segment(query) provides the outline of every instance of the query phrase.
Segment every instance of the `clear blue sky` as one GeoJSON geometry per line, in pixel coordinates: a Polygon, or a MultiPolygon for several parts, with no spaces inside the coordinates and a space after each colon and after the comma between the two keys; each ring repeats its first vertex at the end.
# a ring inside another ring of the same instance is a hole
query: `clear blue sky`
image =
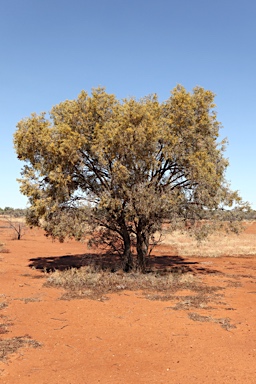
{"type": "Polygon", "coordinates": [[[156,92],[161,102],[168,98],[170,90],[180,82],[189,91],[197,84],[215,93],[219,121],[224,125],[220,135],[229,139],[229,145],[226,152],[230,165],[226,175],[233,189],[239,190],[242,197],[256,209],[256,179],[255,175],[256,155],[256,131],[255,127],[256,103],[256,0],[125,0],[0,0],[0,33],[1,37],[0,86],[0,206],[25,207],[28,200],[19,193],[17,179],[22,165],[16,158],[13,148],[12,137],[18,121],[34,112],[49,111],[52,106],[66,99],[74,99],[82,89],[90,91],[92,87],[105,86],[108,93],[115,93],[119,99],[129,96],[141,97],[156,92]]]}

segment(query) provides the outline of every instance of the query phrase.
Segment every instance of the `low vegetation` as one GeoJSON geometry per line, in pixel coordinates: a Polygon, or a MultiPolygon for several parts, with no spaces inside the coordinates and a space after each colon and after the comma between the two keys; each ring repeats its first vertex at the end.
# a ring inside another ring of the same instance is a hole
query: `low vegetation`
{"type": "MultiPolygon", "coordinates": [[[[165,230],[163,236],[163,253],[164,251],[164,247],[168,247],[174,250],[177,255],[201,257],[240,256],[251,256],[256,255],[256,243],[255,234],[246,233],[243,229],[239,235],[231,233],[219,232],[212,234],[207,238],[200,242],[198,242],[195,238],[184,232],[176,231],[171,233],[167,230],[165,230]]],[[[244,230],[249,224],[244,224],[244,230]]]]}
{"type": "Polygon", "coordinates": [[[131,291],[156,292],[168,293],[173,292],[181,288],[190,288],[195,285],[198,279],[191,273],[180,273],[175,270],[173,273],[169,270],[161,271],[152,271],[148,273],[142,274],[138,272],[133,272],[128,274],[120,270],[115,273],[108,271],[104,271],[90,266],[78,269],[74,268],[63,271],[55,271],[51,273],[47,280],[46,285],[64,288],[67,292],[64,296],[64,298],[80,297],[80,298],[85,297],[92,299],[100,299],[106,297],[107,294],[124,291],[124,290],[131,291]]]}
{"type": "Polygon", "coordinates": [[[3,243],[0,243],[0,253],[9,253],[10,252],[8,248],[7,249],[3,243]]]}
{"type": "MultiPolygon", "coordinates": [[[[26,336],[22,336],[2,339],[0,337],[0,362],[6,362],[7,359],[8,361],[9,356],[17,352],[20,348],[25,347],[30,347],[37,348],[41,346],[42,345],[38,342],[32,339],[29,335],[24,335],[26,336]]],[[[0,314],[0,334],[2,335],[8,333],[8,328],[14,324],[4,315],[0,314]]],[[[0,302],[0,310],[1,310],[8,307],[8,305],[5,301],[1,301],[3,302],[0,302]]]]}
{"type": "MultiPolygon", "coordinates": [[[[235,257],[256,255],[256,249],[255,234],[243,232],[238,236],[232,233],[215,233],[206,240],[199,243],[185,232],[176,231],[171,233],[165,227],[161,246],[155,249],[160,258],[151,256],[147,269],[144,274],[134,271],[126,274],[120,269],[115,269],[116,264],[111,258],[107,259],[103,258],[101,263],[101,258],[93,256],[83,259],[82,268],[72,268],[64,270],[57,270],[46,273],[47,279],[46,285],[65,289],[64,298],[83,297],[94,299],[98,299],[115,292],[128,291],[142,291],[150,300],[168,300],[173,299],[178,300],[174,309],[197,308],[209,308],[209,302],[215,302],[218,298],[220,287],[205,287],[200,282],[200,277],[196,271],[197,266],[186,266],[186,262],[182,263],[183,257],[200,257],[205,258],[210,257],[231,256],[235,257]],[[180,300],[174,294],[180,289],[188,289],[197,293],[192,297],[186,297],[180,300]],[[170,256],[169,265],[161,265],[161,256],[170,255],[170,250],[175,259],[170,256]]],[[[202,261],[200,268],[208,266],[208,261],[202,261]]],[[[233,281],[228,284],[239,284],[233,281]]]]}
{"type": "Polygon", "coordinates": [[[8,339],[0,339],[0,361],[5,361],[7,360],[9,355],[14,354],[18,350],[23,347],[30,347],[37,348],[41,346],[41,344],[34,340],[29,337],[31,336],[26,335],[24,336],[19,337],[15,337],[8,339]]]}
{"type": "Polygon", "coordinates": [[[15,208],[10,207],[6,207],[4,208],[0,208],[0,218],[4,217],[4,216],[16,218],[25,217],[27,213],[27,209],[15,208]]]}
{"type": "Polygon", "coordinates": [[[193,320],[193,321],[206,322],[210,322],[220,324],[220,326],[224,329],[228,331],[231,329],[237,328],[236,327],[236,326],[232,324],[230,318],[213,318],[210,316],[203,316],[196,313],[188,313],[189,318],[193,320]]]}

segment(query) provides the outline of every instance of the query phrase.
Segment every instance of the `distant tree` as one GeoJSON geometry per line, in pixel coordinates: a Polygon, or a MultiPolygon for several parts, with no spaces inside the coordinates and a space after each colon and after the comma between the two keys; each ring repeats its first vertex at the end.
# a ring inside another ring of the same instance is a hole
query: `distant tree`
{"type": "Polygon", "coordinates": [[[8,207],[3,208],[5,209],[3,210],[5,215],[12,214],[14,210],[14,208],[10,207],[6,206],[8,207]]]}
{"type": "Polygon", "coordinates": [[[25,234],[26,225],[25,218],[23,220],[19,218],[8,214],[9,215],[3,215],[3,223],[4,221],[7,225],[4,226],[7,228],[9,228],[13,230],[14,236],[15,239],[20,240],[25,234]]]}
{"type": "Polygon", "coordinates": [[[24,222],[15,220],[14,218],[9,217],[5,219],[8,222],[9,226],[13,231],[16,239],[19,240],[25,235],[26,223],[24,222]]]}
{"type": "Polygon", "coordinates": [[[225,141],[218,141],[220,125],[216,117],[213,93],[200,87],[195,87],[192,93],[186,91],[184,87],[177,85],[166,102],[160,103],[155,95],[138,100],[131,98],[120,101],[113,95],[107,94],[103,88],[93,89],[91,97],[83,90],[76,100],[67,100],[52,108],[49,119],[45,112],[39,115],[34,114],[18,123],[14,138],[14,142],[18,158],[26,163],[22,169],[21,190],[30,200],[30,222],[34,225],[43,225],[47,232],[61,239],[69,234],[76,236],[76,229],[78,224],[80,238],[82,232],[81,223],[90,223],[103,240],[121,244],[123,268],[127,271],[134,268],[132,250],[132,243],[136,246],[137,261],[135,267],[144,272],[151,239],[156,230],[160,230],[164,220],[169,220],[173,229],[182,224],[189,223],[189,227],[202,218],[219,216],[220,211],[235,204],[241,205],[241,200],[236,192],[231,192],[225,180],[225,171],[229,162],[223,157],[225,141]],[[63,226],[60,218],[70,219],[68,226],[63,226]],[[92,205],[88,214],[87,204],[92,205]]]}
{"type": "Polygon", "coordinates": [[[0,214],[5,222],[6,222],[13,231],[15,235],[15,237],[19,240],[24,236],[26,227],[25,218],[27,213],[26,209],[15,208],[9,207],[5,207],[4,209],[0,208],[0,214]],[[24,220],[21,219],[24,218],[24,220]]]}

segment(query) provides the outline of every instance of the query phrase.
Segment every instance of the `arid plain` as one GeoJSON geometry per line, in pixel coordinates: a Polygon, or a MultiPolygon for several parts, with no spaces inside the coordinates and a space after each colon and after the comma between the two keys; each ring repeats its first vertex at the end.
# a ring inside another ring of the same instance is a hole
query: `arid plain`
{"type": "Polygon", "coordinates": [[[114,293],[108,292],[100,296],[91,297],[83,291],[70,294],[63,288],[57,288],[46,283],[50,275],[49,270],[60,270],[74,266],[80,267],[101,257],[93,254],[94,250],[88,250],[86,244],[70,241],[64,243],[54,242],[37,229],[28,229],[20,241],[14,240],[12,231],[0,223],[0,241],[3,245],[0,260],[0,381],[7,384],[87,384],[173,383],[177,384],[196,383],[225,383],[254,384],[256,380],[256,223],[247,223],[246,231],[238,237],[234,235],[216,235],[199,247],[189,239],[179,234],[166,235],[164,242],[153,251],[150,264],[157,270],[169,271],[173,277],[173,289],[157,292],[157,286],[147,289],[131,290],[119,283],[114,293]]]}

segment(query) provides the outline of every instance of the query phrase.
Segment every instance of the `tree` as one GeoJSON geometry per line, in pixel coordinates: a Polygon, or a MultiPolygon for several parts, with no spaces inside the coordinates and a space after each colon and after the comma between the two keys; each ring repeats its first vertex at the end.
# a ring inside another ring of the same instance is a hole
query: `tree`
{"type": "Polygon", "coordinates": [[[10,217],[6,217],[5,219],[9,225],[9,227],[13,230],[15,238],[18,240],[22,240],[20,239],[25,235],[26,225],[24,221],[18,221],[18,219],[15,220],[15,218],[8,216],[10,217]]]}
{"type": "MultiPolygon", "coordinates": [[[[52,108],[49,117],[44,113],[38,115],[34,114],[18,123],[14,139],[15,148],[19,159],[25,162],[20,180],[22,193],[28,196],[30,204],[30,223],[44,226],[48,233],[54,234],[61,239],[68,234],[75,236],[77,223],[88,222],[111,243],[118,242],[122,245],[122,259],[124,270],[128,271],[133,268],[132,243],[136,246],[137,260],[136,267],[144,272],[149,251],[150,240],[156,231],[161,229],[164,220],[169,220],[173,228],[182,223],[195,223],[198,219],[209,217],[213,219],[215,214],[225,207],[231,207],[241,201],[236,192],[231,192],[225,180],[225,172],[228,162],[223,156],[225,141],[218,142],[220,125],[216,116],[213,93],[198,86],[190,93],[181,86],[177,86],[165,102],[160,103],[155,95],[138,100],[131,98],[120,101],[113,95],[107,94],[103,88],[92,89],[91,97],[83,90],[76,100],[67,100],[52,108]],[[56,227],[60,228],[61,218],[72,218],[65,230],[55,231],[56,227]],[[72,227],[72,219],[76,225],[72,227]]],[[[82,238],[80,226],[78,238],[82,238]]]]}
{"type": "Polygon", "coordinates": [[[24,236],[26,227],[25,222],[25,218],[27,211],[26,209],[7,207],[3,208],[5,209],[0,208],[0,215],[9,225],[9,229],[10,227],[13,231],[16,239],[19,240],[24,236]]]}

